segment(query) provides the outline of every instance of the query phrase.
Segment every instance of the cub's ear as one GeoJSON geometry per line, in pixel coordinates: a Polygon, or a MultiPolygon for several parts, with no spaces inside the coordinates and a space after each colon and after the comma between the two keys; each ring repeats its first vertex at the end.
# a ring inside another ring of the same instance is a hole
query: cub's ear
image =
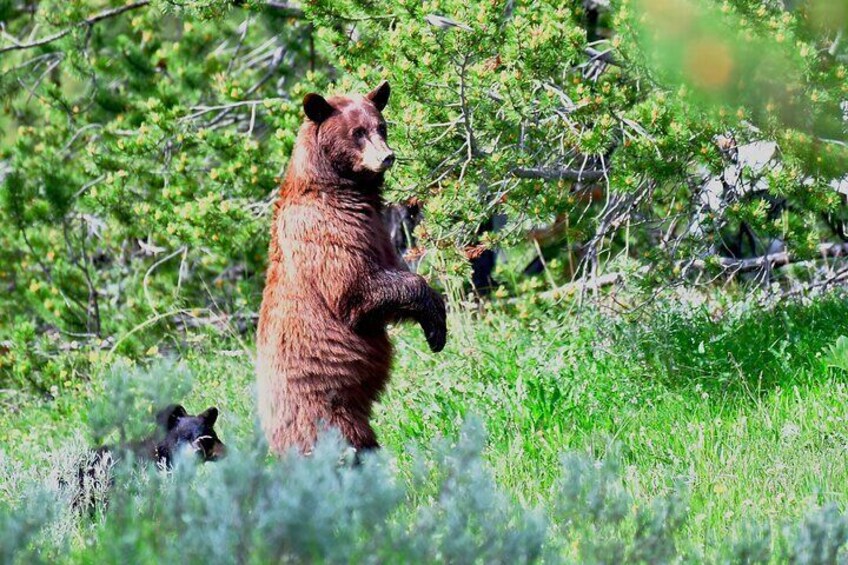
{"type": "Polygon", "coordinates": [[[366,95],[366,98],[370,100],[377,108],[381,112],[387,104],[391,90],[388,81],[384,81],[372,91],[366,95]]]}
{"type": "Polygon", "coordinates": [[[197,416],[204,420],[210,427],[214,425],[217,419],[218,415],[218,409],[215,407],[211,407],[197,416]]]}
{"type": "Polygon", "coordinates": [[[167,431],[169,431],[175,427],[179,419],[186,416],[188,414],[182,405],[170,405],[158,412],[156,419],[157,423],[167,431]]]}
{"type": "Polygon", "coordinates": [[[320,95],[315,93],[308,93],[303,100],[303,106],[305,114],[310,120],[316,124],[320,124],[329,117],[334,112],[334,108],[320,95]]]}

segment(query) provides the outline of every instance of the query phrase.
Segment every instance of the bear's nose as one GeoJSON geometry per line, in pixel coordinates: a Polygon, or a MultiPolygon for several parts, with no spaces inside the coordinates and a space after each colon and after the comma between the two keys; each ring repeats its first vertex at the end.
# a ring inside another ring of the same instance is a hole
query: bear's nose
{"type": "Polygon", "coordinates": [[[217,461],[226,457],[227,455],[227,448],[222,442],[218,442],[214,445],[210,459],[213,461],[217,461]]]}
{"type": "Polygon", "coordinates": [[[389,153],[384,159],[382,163],[382,167],[383,169],[387,169],[391,167],[395,161],[395,156],[393,153],[389,153]]]}

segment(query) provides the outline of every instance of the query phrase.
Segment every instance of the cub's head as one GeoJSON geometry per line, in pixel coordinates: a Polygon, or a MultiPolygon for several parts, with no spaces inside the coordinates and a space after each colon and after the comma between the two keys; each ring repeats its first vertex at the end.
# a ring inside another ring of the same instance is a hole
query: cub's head
{"type": "Polygon", "coordinates": [[[219,460],[226,455],[226,447],[219,439],[214,429],[214,425],[218,415],[218,409],[213,406],[196,416],[189,415],[182,405],[170,405],[157,414],[157,422],[164,432],[164,439],[156,444],[156,454],[158,459],[164,459],[166,465],[170,466],[178,453],[184,449],[194,453],[202,462],[219,460]]]}
{"type": "Polygon", "coordinates": [[[394,153],[387,143],[387,128],[382,112],[388,102],[390,91],[389,82],[384,82],[365,96],[337,96],[326,99],[319,94],[311,93],[304,96],[303,105],[307,119],[314,127],[318,158],[331,167],[335,174],[347,179],[364,180],[377,178],[393,165],[395,158],[394,153]]]}

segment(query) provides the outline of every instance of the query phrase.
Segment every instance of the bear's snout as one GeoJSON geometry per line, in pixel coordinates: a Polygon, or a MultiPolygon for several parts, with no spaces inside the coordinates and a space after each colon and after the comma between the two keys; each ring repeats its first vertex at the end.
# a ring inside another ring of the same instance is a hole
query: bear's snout
{"type": "Polygon", "coordinates": [[[395,161],[395,157],[394,153],[390,152],[384,159],[382,163],[382,166],[383,170],[387,170],[387,169],[391,168],[395,161]]]}
{"type": "Polygon", "coordinates": [[[361,162],[362,168],[378,173],[384,172],[394,164],[395,158],[394,152],[386,143],[383,139],[376,136],[367,141],[361,155],[361,162]]]}
{"type": "Polygon", "coordinates": [[[209,458],[210,461],[219,461],[227,456],[227,449],[225,445],[219,441],[214,444],[214,446],[210,457],[209,458]]]}

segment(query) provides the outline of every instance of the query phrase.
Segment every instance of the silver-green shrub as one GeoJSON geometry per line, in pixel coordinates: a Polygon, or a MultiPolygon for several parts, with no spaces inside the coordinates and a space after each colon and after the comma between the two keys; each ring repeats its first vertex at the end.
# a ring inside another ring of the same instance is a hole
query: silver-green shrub
{"type": "Polygon", "coordinates": [[[182,459],[171,474],[150,470],[143,479],[119,471],[115,483],[127,483],[116,488],[95,546],[91,548],[92,557],[110,562],[126,555],[138,555],[140,560],[222,563],[317,562],[341,563],[382,562],[520,563],[538,560],[545,541],[545,522],[536,511],[526,511],[497,487],[480,455],[486,438],[479,425],[468,425],[454,448],[445,443],[437,444],[429,473],[436,479],[437,494],[418,504],[407,494],[387,453],[366,454],[357,465],[337,434],[331,433],[322,438],[310,458],[292,454],[270,463],[266,462],[266,449],[261,439],[217,464],[200,467],[182,459]]]}
{"type": "Polygon", "coordinates": [[[848,538],[848,519],[835,505],[828,505],[811,513],[796,528],[788,528],[787,537],[791,540],[791,546],[788,557],[789,562],[798,565],[831,565],[848,562],[848,556],[844,551],[848,538]]]}
{"type": "MultiPolygon", "coordinates": [[[[728,529],[728,535],[699,548],[688,542],[690,509],[683,488],[669,487],[647,502],[633,495],[621,467],[626,458],[611,445],[603,459],[573,452],[564,456],[561,476],[548,501],[521,501],[496,482],[485,454],[486,435],[482,424],[471,418],[454,439],[443,438],[428,446],[410,446],[410,452],[399,458],[387,450],[355,456],[332,430],[323,436],[309,458],[294,453],[270,459],[260,430],[243,440],[224,438],[232,448],[226,460],[198,466],[192,458],[180,459],[169,473],[152,464],[124,460],[111,470],[111,480],[79,482],[79,469],[90,459],[81,436],[48,453],[30,470],[0,452],[0,563],[266,563],[299,562],[344,563],[741,563],[830,564],[844,562],[848,520],[834,505],[815,510],[797,524],[776,528],[748,520],[728,529]],[[74,506],[79,497],[95,500],[93,507],[74,506]]],[[[116,367],[105,381],[105,394],[90,407],[90,418],[97,432],[121,438],[134,436],[162,402],[189,391],[187,376],[172,365],[160,364],[147,370],[116,367]]]]}

